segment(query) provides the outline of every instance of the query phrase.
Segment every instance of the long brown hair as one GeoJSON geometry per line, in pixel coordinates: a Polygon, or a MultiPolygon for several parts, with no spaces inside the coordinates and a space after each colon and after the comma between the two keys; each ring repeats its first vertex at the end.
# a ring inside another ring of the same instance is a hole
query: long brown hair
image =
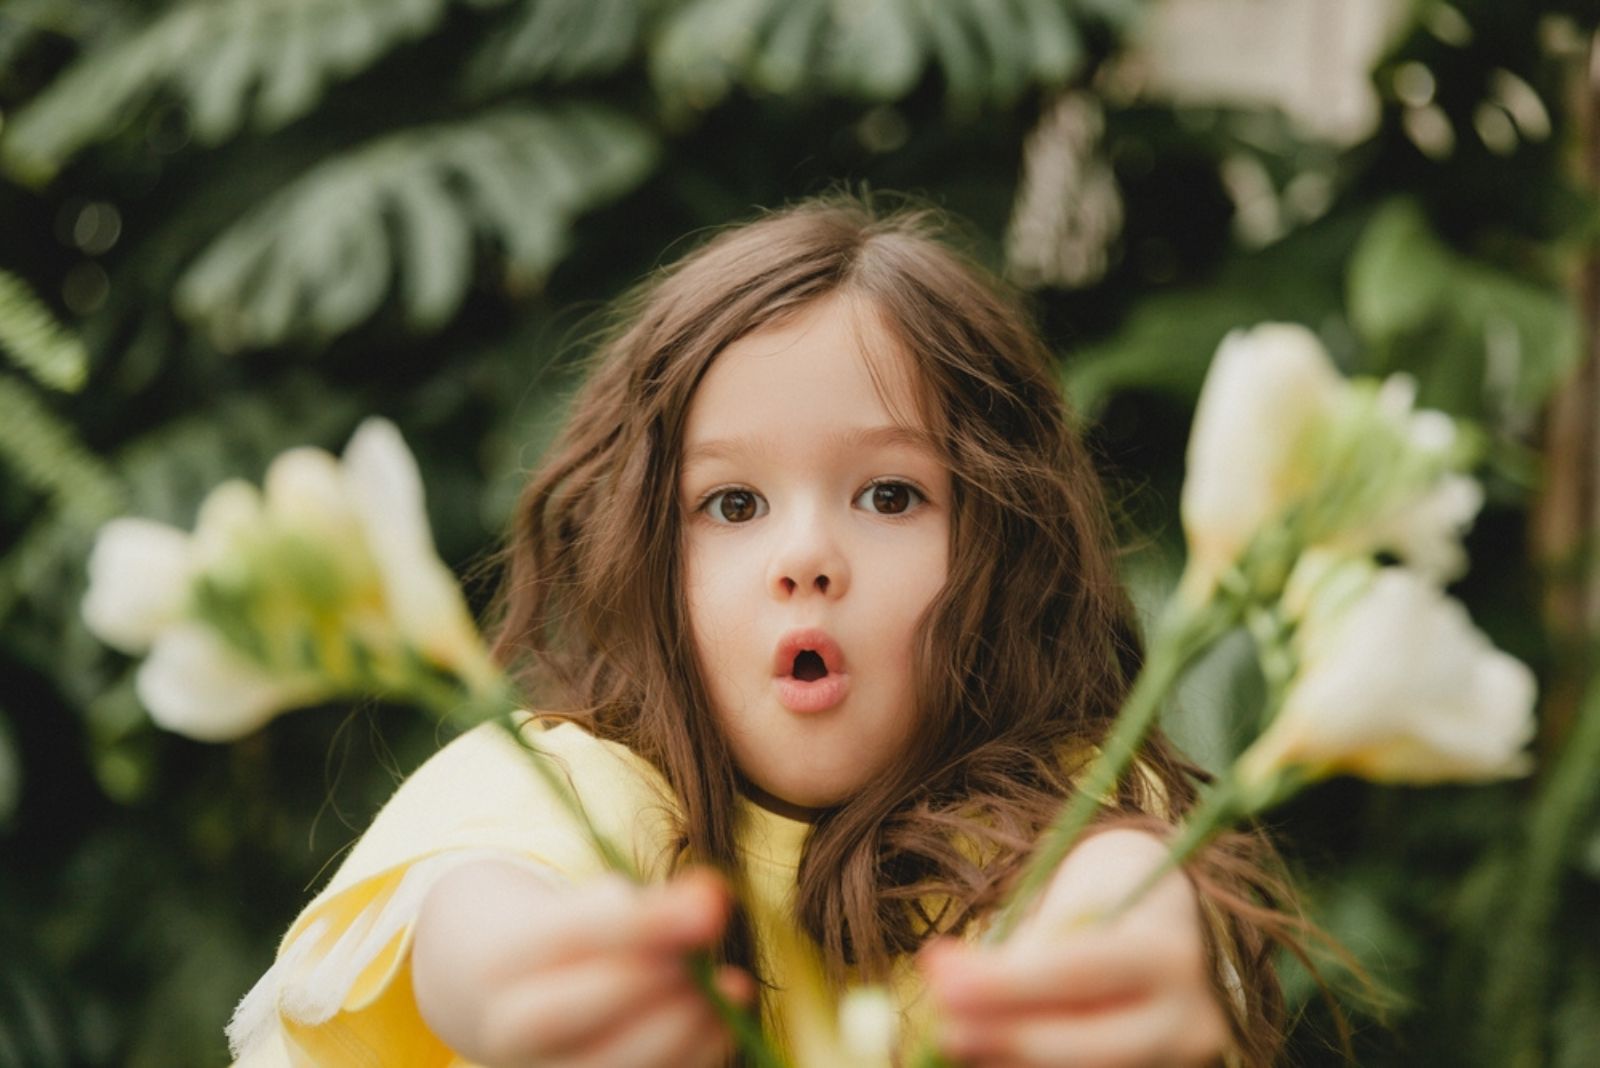
{"type": "MultiPolygon", "coordinates": [[[[818,943],[831,970],[876,976],[935,933],[960,933],[993,906],[1072,787],[1072,775],[1115,717],[1142,655],[1132,609],[1117,577],[1106,505],[1087,452],[1071,431],[1045,346],[1016,301],[984,270],[940,239],[937,217],[923,209],[880,216],[856,198],[816,199],[721,233],[628,296],[602,343],[565,427],[522,497],[508,549],[496,653],[521,672],[541,705],[625,744],[662,771],[681,804],[682,856],[737,871],[735,831],[739,774],[717,729],[692,645],[681,585],[678,467],[685,418],[694,390],[716,356],[734,341],[837,292],[869,303],[909,357],[953,477],[949,580],[928,610],[915,663],[921,727],[896,767],[814,822],[798,871],[797,919],[818,943]]],[[[1195,797],[1192,772],[1158,736],[1141,754],[1147,775],[1130,777],[1115,808],[1180,815],[1195,797]]],[[[1235,1022],[1251,1063],[1269,1063],[1282,1004],[1260,948],[1251,940],[1244,955],[1250,1017],[1235,1022]]],[[[752,967],[748,926],[738,921],[722,950],[729,959],[752,967]]],[[[1249,859],[1228,878],[1243,900],[1259,900],[1249,859]]],[[[1227,848],[1242,857],[1254,846],[1240,838],[1227,848]]]]}

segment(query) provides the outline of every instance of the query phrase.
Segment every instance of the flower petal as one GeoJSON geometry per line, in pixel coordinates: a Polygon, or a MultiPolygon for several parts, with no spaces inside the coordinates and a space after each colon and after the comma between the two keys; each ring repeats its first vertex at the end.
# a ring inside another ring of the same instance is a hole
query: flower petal
{"type": "Polygon", "coordinates": [[[253,732],[280,713],[327,696],[324,688],[311,678],[267,674],[231,650],[211,630],[195,624],[179,624],[162,631],[136,677],[136,692],[154,721],[163,728],[200,741],[228,741],[253,732]]]}
{"type": "Polygon", "coordinates": [[[215,567],[228,568],[251,538],[259,534],[263,525],[263,507],[260,493],[254,486],[241,480],[230,480],[216,486],[201,503],[193,536],[197,566],[206,571],[215,567]]]}
{"type": "Polygon", "coordinates": [[[1239,774],[1246,783],[1262,783],[1285,767],[1300,766],[1319,776],[1347,772],[1376,780],[1419,783],[1497,778],[1524,773],[1529,763],[1522,750],[1534,733],[1535,682],[1527,666],[1497,649],[1471,623],[1463,607],[1421,576],[1403,568],[1384,568],[1374,577],[1370,589],[1335,620],[1304,629],[1295,640],[1301,651],[1302,668],[1273,723],[1239,761],[1239,774]]]}
{"type": "Polygon", "coordinates": [[[437,556],[424,506],[423,487],[416,463],[393,424],[381,419],[368,419],[358,428],[344,454],[346,480],[352,504],[366,531],[367,543],[382,580],[391,616],[402,635],[426,658],[475,678],[487,678],[491,670],[482,642],[454,576],[437,556]]]}
{"type": "Polygon", "coordinates": [[[89,584],[81,609],[86,624],[97,637],[122,651],[137,654],[147,650],[160,631],[181,615],[192,575],[190,539],[182,531],[162,523],[139,518],[119,518],[102,526],[88,560],[89,584]]]}
{"type": "Polygon", "coordinates": [[[340,464],[330,453],[318,448],[300,447],[280,454],[269,467],[264,480],[263,492],[266,509],[275,525],[328,540],[331,548],[359,542],[362,531],[340,464]]]}
{"type": "Polygon", "coordinates": [[[1187,472],[1181,498],[1183,525],[1190,544],[1191,566],[1206,574],[1216,574],[1236,562],[1258,530],[1270,523],[1292,499],[1305,436],[1312,432],[1337,398],[1343,382],[1314,333],[1299,325],[1270,323],[1227,335],[1213,360],[1198,401],[1186,458],[1187,472]]]}
{"type": "Polygon", "coordinates": [[[1402,507],[1381,518],[1360,536],[1372,549],[1392,551],[1413,568],[1441,583],[1451,581],[1466,571],[1468,561],[1461,540],[1482,506],[1484,499],[1483,486],[1475,479],[1462,475],[1447,475],[1429,491],[1404,503],[1402,507]]]}

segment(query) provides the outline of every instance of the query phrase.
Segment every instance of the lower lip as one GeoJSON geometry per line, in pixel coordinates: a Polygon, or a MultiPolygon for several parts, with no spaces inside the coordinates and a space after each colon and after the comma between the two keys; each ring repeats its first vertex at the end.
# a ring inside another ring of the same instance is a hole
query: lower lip
{"type": "Polygon", "coordinates": [[[849,676],[842,673],[831,673],[827,676],[807,682],[787,675],[776,679],[778,699],[785,708],[796,713],[818,713],[833,708],[843,701],[849,689],[849,676]]]}

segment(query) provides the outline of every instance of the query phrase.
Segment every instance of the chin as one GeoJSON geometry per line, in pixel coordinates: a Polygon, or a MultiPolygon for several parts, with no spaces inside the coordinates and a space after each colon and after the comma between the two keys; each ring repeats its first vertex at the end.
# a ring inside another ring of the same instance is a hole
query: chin
{"type": "Polygon", "coordinates": [[[792,784],[780,783],[770,792],[783,801],[797,807],[812,810],[832,808],[848,802],[860,791],[863,782],[852,781],[846,784],[829,784],[820,786],[814,778],[806,781],[792,784]]]}

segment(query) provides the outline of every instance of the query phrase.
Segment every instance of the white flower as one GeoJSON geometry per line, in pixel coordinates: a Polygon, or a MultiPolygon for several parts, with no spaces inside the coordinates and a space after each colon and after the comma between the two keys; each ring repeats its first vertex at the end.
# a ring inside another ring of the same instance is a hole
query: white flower
{"type": "Polygon", "coordinates": [[[1217,351],[1200,393],[1187,452],[1187,471],[1181,499],[1182,518],[1190,549],[1188,582],[1200,596],[1209,592],[1217,577],[1237,562],[1259,530],[1276,520],[1316,476],[1308,463],[1308,439],[1332,416],[1344,383],[1314,335],[1303,326],[1265,323],[1251,330],[1231,332],[1217,351]]]}
{"type": "Polygon", "coordinates": [[[208,628],[192,623],[181,623],[165,629],[156,640],[149,656],[136,673],[136,693],[158,726],[200,741],[215,742],[232,740],[253,732],[284,710],[306,704],[327,695],[328,687],[313,676],[266,672],[231,648],[208,628]]]}
{"type": "Polygon", "coordinates": [[[1327,541],[1332,546],[1359,553],[1388,550],[1405,561],[1406,565],[1444,583],[1465,572],[1468,560],[1460,541],[1483,505],[1483,491],[1477,480],[1454,472],[1466,452],[1457,423],[1440,411],[1413,409],[1418,388],[1413,377],[1402,373],[1388,377],[1369,402],[1371,412],[1362,412],[1362,398],[1353,397],[1350,433],[1378,444],[1378,449],[1342,466],[1372,469],[1357,476],[1374,494],[1369,515],[1349,517],[1349,524],[1341,527],[1337,520],[1327,541]]]}
{"type": "Polygon", "coordinates": [[[1368,587],[1344,612],[1310,614],[1293,640],[1301,659],[1298,672],[1272,724],[1238,761],[1237,774],[1247,788],[1270,782],[1279,771],[1295,767],[1315,777],[1347,773],[1378,781],[1424,784],[1452,780],[1482,780],[1525,774],[1531,763],[1523,750],[1534,734],[1535,683],[1529,668],[1496,648],[1471,623],[1463,607],[1419,575],[1402,568],[1382,568],[1368,587]]]}
{"type": "Polygon", "coordinates": [[[402,687],[419,658],[456,675],[471,689],[486,694],[500,681],[453,577],[435,552],[423,505],[421,481],[414,462],[394,426],[370,419],[357,431],[342,462],[318,448],[294,448],[273,460],[261,491],[237,479],[217,486],[201,505],[193,535],[138,519],[108,523],[90,561],[91,580],[83,611],[94,632],[132,654],[151,650],[137,677],[137,691],[157,723],[204,741],[239,737],[287,709],[333,696],[402,687]]]}
{"type": "Polygon", "coordinates": [[[91,631],[103,641],[126,653],[139,654],[147,650],[163,628],[180,618],[184,610],[190,576],[190,538],[177,528],[146,519],[121,518],[107,523],[99,532],[88,562],[90,584],[82,605],[83,618],[91,631]]]}
{"type": "Polygon", "coordinates": [[[1274,596],[1297,555],[1318,546],[1357,556],[1386,550],[1441,582],[1459,576],[1467,561],[1459,540],[1483,502],[1479,483],[1457,472],[1471,456],[1471,444],[1450,417],[1438,411],[1414,410],[1416,383],[1407,375],[1394,375],[1382,383],[1343,380],[1312,333],[1299,325],[1265,324],[1224,339],[1201,390],[1188,451],[1188,469],[1180,507],[1191,556],[1182,586],[1185,599],[1202,601],[1230,569],[1241,566],[1257,595],[1274,596]]]}
{"type": "Polygon", "coordinates": [[[899,1023],[899,1016],[889,992],[883,987],[874,985],[851,988],[840,1001],[838,1017],[840,1038],[843,1048],[860,1063],[889,1064],[892,1057],[899,1023]]]}
{"type": "Polygon", "coordinates": [[[371,418],[359,427],[345,451],[344,466],[352,507],[365,532],[367,547],[381,580],[390,617],[405,639],[429,660],[458,672],[470,682],[484,683],[497,677],[455,578],[437,555],[424,507],[422,482],[416,465],[393,423],[371,418]]]}
{"type": "Polygon", "coordinates": [[[1442,583],[1453,580],[1465,572],[1468,560],[1460,541],[1483,505],[1484,496],[1481,485],[1475,478],[1453,474],[1444,477],[1427,493],[1403,501],[1398,507],[1380,516],[1352,539],[1372,549],[1392,551],[1411,567],[1442,583]]]}
{"type": "Polygon", "coordinates": [[[265,526],[261,496],[254,486],[241,480],[229,480],[214,488],[200,505],[192,542],[196,571],[216,574],[238,569],[248,563],[248,543],[254,537],[260,536],[265,526]]]}

